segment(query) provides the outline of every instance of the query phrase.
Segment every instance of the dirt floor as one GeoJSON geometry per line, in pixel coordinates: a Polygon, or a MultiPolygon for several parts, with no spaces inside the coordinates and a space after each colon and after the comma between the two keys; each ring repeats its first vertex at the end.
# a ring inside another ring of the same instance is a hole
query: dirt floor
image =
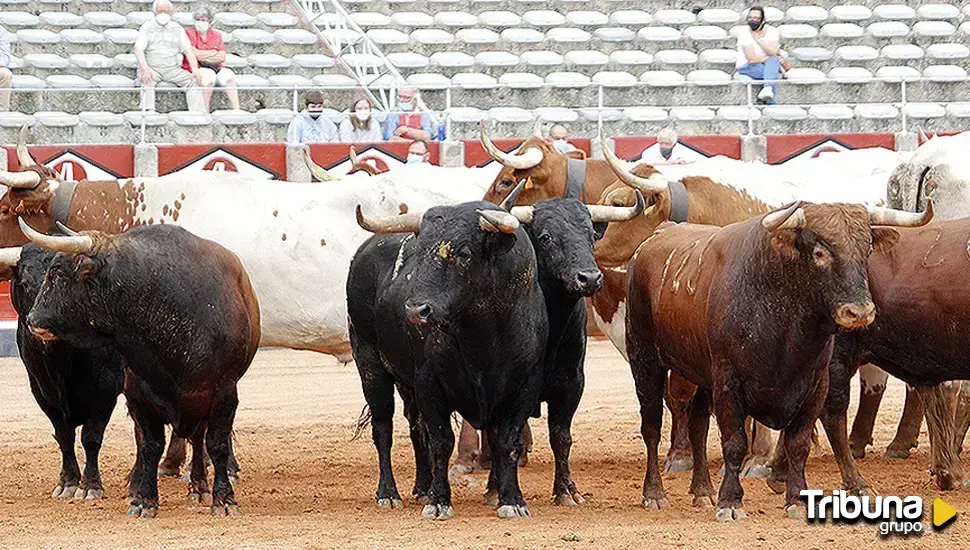
{"type": "MultiPolygon", "coordinates": [[[[470,483],[454,487],[455,518],[447,523],[420,519],[421,507],[411,502],[402,510],[378,511],[374,499],[378,475],[375,451],[368,436],[351,442],[352,428],[364,401],[355,369],[318,354],[280,350],[262,351],[240,385],[240,406],[235,426],[237,456],[243,470],[236,488],[244,514],[239,518],[213,519],[206,509],[187,505],[185,484],[171,477],[160,481],[161,507],[157,520],[127,519],[124,480],[134,457],[132,427],[121,401],[106,434],[101,469],[109,498],[94,505],[53,500],[48,496],[58,480],[59,458],[51,427],[30,394],[25,372],[18,359],[0,359],[0,547],[5,548],[523,548],[842,548],[847,547],[970,548],[970,518],[958,520],[944,531],[907,539],[880,539],[875,525],[812,525],[784,517],[782,496],[773,495],[761,480],[744,480],[747,519],[730,525],[716,524],[713,510],[692,508],[688,494],[689,472],[664,475],[671,505],[663,511],[645,511],[639,505],[645,461],[631,376],[627,364],[607,341],[591,342],[585,396],[573,427],[573,474],[588,503],[576,509],[551,506],[552,462],[544,422],[534,422],[536,443],[532,461],[519,476],[533,519],[500,519],[481,502],[486,473],[475,472],[470,483]]],[[[927,435],[909,460],[887,461],[881,453],[892,438],[903,402],[904,387],[894,380],[887,393],[877,427],[874,450],[859,466],[881,494],[923,496],[928,523],[932,499],[941,495],[959,511],[970,513],[970,491],[941,494],[928,476],[927,435]]],[[[840,477],[824,436],[821,452],[813,452],[808,465],[809,486],[837,489],[840,477]]],[[[413,478],[413,459],[403,417],[395,425],[395,466],[401,494],[409,493],[413,478]]],[[[719,442],[712,425],[711,440],[712,474],[721,467],[719,442]]]]}

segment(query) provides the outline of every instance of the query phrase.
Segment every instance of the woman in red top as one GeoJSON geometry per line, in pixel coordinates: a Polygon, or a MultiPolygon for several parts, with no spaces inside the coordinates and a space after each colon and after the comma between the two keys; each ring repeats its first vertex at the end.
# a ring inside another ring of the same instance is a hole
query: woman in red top
{"type": "MultiPolygon", "coordinates": [[[[211,23],[213,15],[211,8],[203,7],[194,12],[195,27],[186,28],[186,33],[194,50],[200,66],[206,111],[210,110],[213,88],[217,84],[224,89],[232,109],[239,110],[240,106],[235,76],[231,69],[224,67],[224,62],[226,58],[226,49],[221,32],[211,29],[211,23]]],[[[187,61],[183,60],[183,66],[187,66],[187,61]]]]}

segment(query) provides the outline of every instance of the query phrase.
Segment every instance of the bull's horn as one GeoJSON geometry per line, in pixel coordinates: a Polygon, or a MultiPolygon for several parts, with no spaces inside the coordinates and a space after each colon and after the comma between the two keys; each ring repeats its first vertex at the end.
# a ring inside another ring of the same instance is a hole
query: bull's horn
{"type": "Polygon", "coordinates": [[[18,265],[21,254],[22,247],[7,247],[3,248],[0,248],[0,265],[7,266],[13,266],[18,265]]]}
{"type": "Polygon", "coordinates": [[[628,207],[622,207],[599,205],[587,205],[591,218],[593,222],[619,222],[631,220],[643,213],[645,206],[645,201],[641,191],[635,189],[636,200],[635,205],[628,207]]]}
{"type": "Polygon", "coordinates": [[[356,152],[355,146],[351,145],[349,149],[349,159],[352,165],[355,166],[358,164],[358,158],[356,152]]]}
{"type": "Polygon", "coordinates": [[[27,140],[28,127],[25,123],[21,129],[17,146],[17,154],[21,169],[36,165],[36,163],[29,153],[26,142],[27,140]]]}
{"type": "Polygon", "coordinates": [[[800,208],[801,202],[797,201],[786,208],[772,212],[764,216],[762,220],[762,226],[767,230],[772,232],[784,229],[797,229],[805,226],[805,216],[804,211],[800,208]]]}
{"type": "Polygon", "coordinates": [[[358,225],[369,232],[382,234],[389,233],[413,233],[419,231],[423,214],[422,212],[416,212],[387,217],[377,218],[369,218],[364,215],[360,204],[356,208],[356,217],[358,225]]]}
{"type": "Polygon", "coordinates": [[[534,217],[534,206],[517,206],[512,208],[511,209],[511,213],[520,223],[531,224],[534,217]]]}
{"type": "Polygon", "coordinates": [[[542,118],[537,116],[535,121],[533,134],[536,138],[543,139],[542,130],[542,118]]]}
{"type": "Polygon", "coordinates": [[[500,232],[508,234],[514,233],[520,224],[519,220],[513,215],[508,212],[497,210],[476,210],[480,218],[480,226],[483,231],[500,232]]]}
{"type": "Polygon", "coordinates": [[[920,127],[918,131],[918,135],[919,141],[920,143],[924,143],[930,139],[927,135],[922,127],[920,127]]]}
{"type": "Polygon", "coordinates": [[[40,185],[41,178],[40,174],[34,171],[16,172],[8,172],[0,169],[0,183],[10,188],[33,189],[40,185]]]}
{"type": "Polygon", "coordinates": [[[336,181],[340,179],[332,175],[325,169],[314,162],[310,155],[309,148],[305,147],[303,150],[304,160],[312,175],[316,179],[321,182],[336,181]]]}
{"type": "Polygon", "coordinates": [[[52,236],[41,233],[33,229],[22,217],[18,217],[19,224],[22,231],[27,238],[34,243],[44,248],[58,252],[74,254],[88,254],[94,249],[94,241],[92,237],[86,235],[68,236],[52,236]]]}
{"type": "Polygon", "coordinates": [[[78,236],[79,233],[71,229],[59,221],[55,221],[55,225],[58,230],[65,235],[70,236],[78,236]]]}
{"type": "Polygon", "coordinates": [[[527,181],[527,178],[523,178],[510,192],[499,206],[506,211],[511,211],[512,208],[516,203],[527,181]]]}
{"type": "Polygon", "coordinates": [[[609,165],[617,177],[629,187],[639,190],[645,195],[657,195],[668,189],[667,179],[659,172],[646,178],[640,177],[627,170],[615,153],[607,143],[601,134],[600,136],[603,147],[604,155],[609,165]]]}
{"type": "Polygon", "coordinates": [[[895,226],[908,227],[917,227],[925,225],[931,221],[934,214],[934,210],[932,200],[927,200],[926,208],[924,212],[920,213],[909,212],[888,208],[869,206],[867,209],[869,213],[871,225],[895,226]]]}
{"type": "Polygon", "coordinates": [[[507,167],[520,170],[524,170],[532,168],[540,164],[543,159],[543,153],[540,149],[533,147],[526,149],[522,154],[514,155],[506,153],[497,147],[491,140],[486,133],[484,121],[480,121],[480,140],[485,150],[493,160],[497,161],[507,167]]]}

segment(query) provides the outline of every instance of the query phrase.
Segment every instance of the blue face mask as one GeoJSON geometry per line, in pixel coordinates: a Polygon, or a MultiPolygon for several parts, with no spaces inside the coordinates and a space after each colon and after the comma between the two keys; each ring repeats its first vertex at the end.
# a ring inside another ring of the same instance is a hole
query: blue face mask
{"type": "Polygon", "coordinates": [[[673,149],[673,147],[660,147],[660,153],[665,159],[669,159],[672,153],[673,149]]]}
{"type": "Polygon", "coordinates": [[[408,154],[406,164],[419,164],[424,163],[424,155],[418,154],[408,154]]]}

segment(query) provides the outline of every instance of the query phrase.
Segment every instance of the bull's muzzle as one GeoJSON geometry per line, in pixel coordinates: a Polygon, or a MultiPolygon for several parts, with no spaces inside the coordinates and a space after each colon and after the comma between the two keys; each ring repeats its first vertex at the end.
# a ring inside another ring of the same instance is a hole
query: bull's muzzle
{"type": "Polygon", "coordinates": [[[423,303],[409,303],[405,304],[405,312],[408,322],[414,326],[423,327],[427,326],[430,315],[431,317],[432,309],[430,305],[422,302],[423,303]]]}
{"type": "Polygon", "coordinates": [[[579,293],[586,297],[591,296],[602,288],[603,282],[603,275],[599,269],[580,271],[575,278],[575,287],[579,293]]]}
{"type": "Polygon", "coordinates": [[[848,329],[856,329],[868,327],[874,321],[876,312],[875,305],[870,301],[862,303],[850,303],[839,306],[836,312],[835,321],[842,327],[848,329]]]}
{"type": "Polygon", "coordinates": [[[29,326],[29,329],[33,336],[37,338],[42,341],[49,342],[56,341],[57,339],[56,335],[53,332],[46,328],[41,327],[29,326]]]}

